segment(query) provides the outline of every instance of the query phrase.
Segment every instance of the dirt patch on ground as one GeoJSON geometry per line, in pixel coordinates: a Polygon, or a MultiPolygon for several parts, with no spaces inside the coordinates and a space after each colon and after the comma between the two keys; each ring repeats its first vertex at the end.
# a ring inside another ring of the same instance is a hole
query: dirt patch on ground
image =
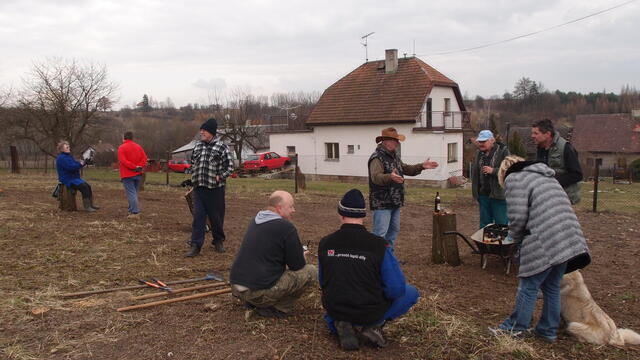
{"type": "MultiPolygon", "coordinates": [[[[418,305],[405,317],[385,327],[391,346],[378,350],[365,348],[355,353],[344,353],[325,329],[318,290],[311,291],[297,304],[297,315],[283,320],[260,319],[252,316],[228,294],[124,313],[116,312],[117,307],[133,304],[132,296],[153,292],[145,289],[73,299],[62,299],[57,296],[63,293],[137,284],[137,279],[154,277],[166,280],[197,278],[214,269],[227,276],[248,221],[263,204],[267,194],[234,192],[233,182],[228,188],[225,230],[228,235],[225,254],[214,253],[209,237],[201,256],[191,259],[184,258],[190,233],[189,211],[183,197],[184,189],[149,185],[141,195],[142,217],[137,220],[126,219],[126,199],[119,183],[93,183],[97,204],[103,208],[94,214],[60,212],[49,194],[51,179],[2,176],[4,194],[0,199],[1,339],[2,357],[20,359],[272,359],[395,358],[494,359],[523,358],[638,359],[639,350],[580,344],[562,333],[558,342],[551,345],[533,339],[511,345],[488,336],[485,327],[497,325],[512,310],[517,282],[515,275],[505,275],[500,260],[490,257],[486,270],[480,270],[478,255],[473,255],[464,243],[459,242],[463,266],[431,265],[431,204],[409,204],[403,209],[401,230],[396,252],[408,281],[418,288],[422,296],[418,305]]],[[[593,255],[593,263],[582,272],[594,297],[619,326],[640,330],[640,290],[637,268],[639,250],[640,221],[638,217],[580,212],[579,217],[593,255]]],[[[303,240],[315,249],[321,237],[337,229],[336,196],[323,194],[301,194],[296,197],[295,223],[303,240]]],[[[460,201],[448,206],[457,212],[458,231],[471,235],[478,223],[477,207],[460,201]]]]}

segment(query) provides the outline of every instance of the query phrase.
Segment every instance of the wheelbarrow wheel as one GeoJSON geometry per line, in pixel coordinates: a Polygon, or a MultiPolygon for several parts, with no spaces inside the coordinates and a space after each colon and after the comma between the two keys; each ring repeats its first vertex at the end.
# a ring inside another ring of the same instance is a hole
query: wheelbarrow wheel
{"type": "Polygon", "coordinates": [[[481,254],[481,268],[484,269],[486,268],[487,262],[487,258],[486,254],[481,254]]]}

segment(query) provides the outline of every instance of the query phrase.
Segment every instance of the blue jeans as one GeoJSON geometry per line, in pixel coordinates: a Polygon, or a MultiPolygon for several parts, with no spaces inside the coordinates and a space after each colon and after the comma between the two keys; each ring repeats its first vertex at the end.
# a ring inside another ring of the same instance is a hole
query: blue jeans
{"type": "Polygon", "coordinates": [[[556,265],[540,273],[529,277],[523,277],[519,279],[519,283],[514,311],[498,328],[509,331],[522,331],[528,329],[533,316],[538,292],[540,288],[543,293],[543,306],[541,316],[535,329],[536,333],[548,339],[556,339],[560,320],[561,305],[560,288],[560,283],[568,263],[564,263],[556,265]]]}
{"type": "Polygon", "coordinates": [[[507,211],[507,206],[505,200],[493,199],[486,195],[479,195],[478,199],[480,211],[480,229],[491,223],[502,224],[508,224],[507,211]]]}
{"type": "Polygon", "coordinates": [[[224,186],[211,189],[199,186],[194,189],[194,203],[192,229],[191,245],[196,245],[201,248],[204,242],[206,221],[208,217],[212,225],[212,229],[213,243],[222,243],[225,239],[224,229],[223,231],[225,212],[225,188],[224,186]]]}
{"type": "MultiPolygon", "coordinates": [[[[416,303],[419,297],[419,293],[413,285],[405,284],[406,287],[404,296],[394,299],[391,305],[381,320],[373,324],[352,324],[358,326],[366,326],[381,325],[386,321],[390,321],[403,315],[416,303]]],[[[324,318],[331,333],[338,333],[335,327],[333,318],[327,313],[325,313],[324,318]]]]}
{"type": "Polygon", "coordinates": [[[125,190],[128,202],[128,212],[132,214],[138,214],[140,211],[138,205],[138,191],[141,179],[141,175],[137,175],[135,176],[121,179],[125,190]]]}
{"type": "Polygon", "coordinates": [[[373,226],[372,233],[385,239],[391,248],[393,250],[398,233],[400,229],[400,207],[396,208],[390,209],[373,210],[373,226]]]}

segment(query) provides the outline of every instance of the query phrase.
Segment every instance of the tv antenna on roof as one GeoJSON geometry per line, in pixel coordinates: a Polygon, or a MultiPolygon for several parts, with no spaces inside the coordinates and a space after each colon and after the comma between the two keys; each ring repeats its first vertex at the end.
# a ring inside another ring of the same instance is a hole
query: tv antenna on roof
{"type": "Polygon", "coordinates": [[[360,43],[365,47],[365,62],[368,62],[368,52],[367,48],[368,44],[367,45],[367,40],[369,36],[375,33],[376,32],[371,32],[361,37],[361,39],[364,39],[364,43],[360,43]]]}

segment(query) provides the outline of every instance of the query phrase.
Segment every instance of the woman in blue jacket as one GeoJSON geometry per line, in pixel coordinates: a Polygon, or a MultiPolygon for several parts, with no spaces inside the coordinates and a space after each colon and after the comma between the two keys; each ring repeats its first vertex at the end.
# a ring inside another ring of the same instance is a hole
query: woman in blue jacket
{"type": "Polygon", "coordinates": [[[56,159],[56,166],[59,182],[67,187],[81,192],[83,200],[83,205],[86,211],[91,212],[95,211],[100,208],[93,204],[93,197],[91,187],[87,182],[80,178],[80,169],[85,165],[84,161],[77,162],[70,153],[70,144],[66,141],[59,141],[57,148],[60,153],[56,159]]]}

